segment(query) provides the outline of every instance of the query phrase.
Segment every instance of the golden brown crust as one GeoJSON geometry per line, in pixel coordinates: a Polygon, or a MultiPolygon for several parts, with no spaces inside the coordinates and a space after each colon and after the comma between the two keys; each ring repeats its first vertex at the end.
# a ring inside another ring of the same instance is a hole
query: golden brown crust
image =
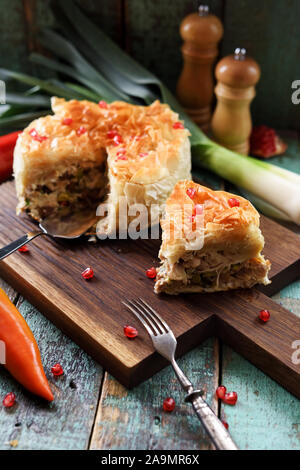
{"type": "Polygon", "coordinates": [[[188,129],[174,129],[173,124],[178,121],[178,115],[167,106],[157,101],[149,106],[137,106],[122,102],[115,102],[108,104],[106,108],[101,108],[98,104],[87,101],[66,100],[52,97],[52,107],[54,115],[40,118],[32,122],[23,132],[18,139],[17,152],[22,153],[22,159],[31,166],[41,166],[46,165],[70,158],[74,159],[103,160],[103,148],[109,153],[111,171],[118,175],[118,179],[136,182],[147,183],[163,178],[166,172],[171,172],[179,149],[189,134],[188,129]],[[31,133],[33,129],[43,138],[42,142],[32,138],[31,133]],[[121,137],[119,141],[114,141],[112,132],[121,137]],[[70,125],[63,125],[64,119],[72,119],[70,125]],[[82,127],[85,131],[80,134],[82,127]]]}
{"type": "Polygon", "coordinates": [[[178,212],[182,217],[182,225],[184,226],[187,216],[192,213],[194,207],[199,204],[203,207],[202,222],[203,220],[204,238],[204,249],[214,246],[228,243],[239,242],[245,245],[248,239],[254,258],[259,253],[263,247],[263,238],[259,229],[259,214],[249,201],[241,197],[222,191],[214,191],[206,187],[199,185],[192,181],[186,180],[177,183],[166,204],[165,218],[160,222],[163,230],[163,240],[160,252],[160,258],[170,258],[174,263],[186,250],[186,240],[183,233],[182,237],[177,237],[178,229],[178,212]],[[239,201],[239,207],[230,207],[229,200],[233,198],[239,201]],[[195,193],[192,199],[186,192],[191,189],[195,193]]]}
{"type": "Polygon", "coordinates": [[[162,264],[157,273],[155,288],[156,293],[165,292],[171,294],[177,294],[183,292],[207,292],[224,291],[237,288],[248,288],[258,283],[269,284],[268,273],[270,269],[270,264],[261,254],[264,244],[264,240],[259,227],[259,215],[250,202],[241,197],[222,191],[214,191],[188,180],[178,182],[166,203],[165,215],[161,223],[163,231],[161,248],[159,254],[162,264]]]}
{"type": "Polygon", "coordinates": [[[250,222],[255,223],[256,226],[259,226],[259,214],[249,201],[240,196],[235,195],[224,191],[215,191],[188,180],[177,182],[172,193],[168,199],[166,205],[166,210],[171,212],[172,206],[179,205],[183,208],[186,205],[194,206],[198,204],[203,205],[204,223],[205,227],[211,224],[220,224],[225,226],[229,229],[238,226],[248,226],[250,222]],[[231,207],[229,203],[229,199],[236,199],[241,204],[237,207],[231,207]],[[192,199],[187,192],[190,188],[195,191],[192,199]]]}
{"type": "MultiPolygon", "coordinates": [[[[40,184],[44,185],[47,180],[57,181],[62,173],[77,166],[100,165],[107,160],[109,187],[108,202],[118,207],[118,199],[121,195],[126,197],[129,205],[135,203],[143,203],[147,206],[157,203],[159,213],[162,212],[163,205],[178,180],[190,177],[191,160],[190,155],[189,131],[178,120],[178,115],[167,106],[157,101],[149,106],[137,106],[122,102],[100,105],[87,101],[81,101],[52,98],[52,107],[54,115],[40,118],[30,124],[19,137],[14,154],[14,171],[19,202],[17,212],[27,208],[33,216],[32,207],[25,207],[29,189],[40,184]]],[[[104,227],[108,226],[104,219],[104,227]]]]}

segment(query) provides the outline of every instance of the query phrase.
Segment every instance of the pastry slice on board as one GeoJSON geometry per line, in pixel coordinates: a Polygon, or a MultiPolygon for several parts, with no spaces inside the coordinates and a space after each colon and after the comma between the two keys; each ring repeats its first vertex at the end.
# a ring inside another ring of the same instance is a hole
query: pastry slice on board
{"type": "Polygon", "coordinates": [[[164,292],[170,294],[178,294],[184,292],[208,292],[225,291],[238,288],[249,288],[258,283],[269,284],[268,274],[271,265],[269,261],[265,259],[261,253],[264,246],[264,238],[259,227],[260,221],[259,214],[249,201],[241,197],[222,191],[214,191],[188,180],[177,183],[171,195],[167,201],[165,215],[161,223],[163,234],[162,244],[159,255],[162,264],[157,273],[155,288],[156,293],[164,292]]]}

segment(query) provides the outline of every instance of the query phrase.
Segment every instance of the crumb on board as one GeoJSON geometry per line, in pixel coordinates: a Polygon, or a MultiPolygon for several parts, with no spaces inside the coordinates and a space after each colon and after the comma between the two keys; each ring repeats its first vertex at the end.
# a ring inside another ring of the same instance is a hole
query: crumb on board
{"type": "Polygon", "coordinates": [[[9,445],[14,448],[17,447],[19,442],[17,441],[19,440],[13,440],[9,442],[9,445]]]}

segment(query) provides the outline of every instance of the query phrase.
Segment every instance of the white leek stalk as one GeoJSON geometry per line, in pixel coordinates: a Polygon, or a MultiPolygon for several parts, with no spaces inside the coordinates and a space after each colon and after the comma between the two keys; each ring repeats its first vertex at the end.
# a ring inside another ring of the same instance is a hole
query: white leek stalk
{"type": "Polygon", "coordinates": [[[207,139],[200,143],[193,147],[193,162],[210,170],[222,177],[252,193],[273,206],[281,212],[288,218],[300,226],[300,175],[254,158],[237,154],[207,139]]]}

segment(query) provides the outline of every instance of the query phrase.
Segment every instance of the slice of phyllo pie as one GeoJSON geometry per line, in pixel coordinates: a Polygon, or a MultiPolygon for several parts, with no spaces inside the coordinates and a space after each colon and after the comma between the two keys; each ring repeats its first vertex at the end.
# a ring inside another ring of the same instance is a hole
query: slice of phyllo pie
{"type": "Polygon", "coordinates": [[[221,191],[214,191],[190,181],[186,180],[177,183],[166,204],[165,214],[161,224],[163,232],[161,249],[159,254],[162,264],[158,271],[155,287],[155,293],[165,292],[169,294],[178,294],[184,292],[208,292],[223,291],[239,288],[249,288],[258,283],[269,284],[268,274],[271,264],[261,254],[264,244],[264,239],[259,227],[260,218],[258,213],[250,202],[241,197],[221,191]]]}

